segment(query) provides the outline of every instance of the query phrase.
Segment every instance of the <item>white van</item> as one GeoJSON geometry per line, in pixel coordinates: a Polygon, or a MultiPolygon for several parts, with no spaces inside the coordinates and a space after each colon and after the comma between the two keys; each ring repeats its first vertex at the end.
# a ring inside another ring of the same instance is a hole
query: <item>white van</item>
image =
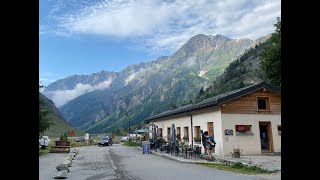
{"type": "Polygon", "coordinates": [[[123,137],[119,140],[122,142],[128,141],[129,139],[129,137],[123,137]]]}

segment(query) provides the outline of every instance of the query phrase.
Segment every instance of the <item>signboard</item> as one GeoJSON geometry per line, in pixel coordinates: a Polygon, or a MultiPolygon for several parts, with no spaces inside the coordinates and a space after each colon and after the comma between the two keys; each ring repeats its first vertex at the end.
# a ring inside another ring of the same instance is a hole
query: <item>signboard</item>
{"type": "Polygon", "coordinates": [[[231,129],[225,129],[225,135],[233,135],[233,130],[231,129]]]}
{"type": "Polygon", "coordinates": [[[145,141],[143,141],[142,144],[142,150],[143,154],[150,154],[150,143],[145,141]]]}

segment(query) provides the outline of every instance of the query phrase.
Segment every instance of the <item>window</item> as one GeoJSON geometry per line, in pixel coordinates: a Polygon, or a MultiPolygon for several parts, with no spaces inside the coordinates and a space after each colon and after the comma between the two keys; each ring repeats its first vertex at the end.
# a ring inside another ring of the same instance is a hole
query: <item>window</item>
{"type": "Polygon", "coordinates": [[[177,131],[176,129],[177,135],[177,137],[180,141],[181,137],[181,132],[180,127],[177,127],[177,131]]]}
{"type": "Polygon", "coordinates": [[[281,135],[281,125],[278,125],[278,134],[281,135]]]}
{"type": "Polygon", "coordinates": [[[188,127],[184,127],[184,138],[182,139],[189,140],[188,127]]]}
{"type": "Polygon", "coordinates": [[[258,110],[270,110],[269,101],[269,97],[258,97],[257,99],[258,103],[257,101],[258,105],[258,110]]]}
{"type": "Polygon", "coordinates": [[[209,136],[213,136],[214,135],[213,130],[213,122],[207,122],[208,134],[209,136]]]}
{"type": "Polygon", "coordinates": [[[236,135],[253,135],[252,131],[251,127],[252,129],[252,125],[235,125],[236,133],[236,135]]]}
{"type": "Polygon", "coordinates": [[[200,128],[200,126],[196,126],[194,127],[195,133],[195,137],[194,138],[195,142],[201,142],[200,128]]]}

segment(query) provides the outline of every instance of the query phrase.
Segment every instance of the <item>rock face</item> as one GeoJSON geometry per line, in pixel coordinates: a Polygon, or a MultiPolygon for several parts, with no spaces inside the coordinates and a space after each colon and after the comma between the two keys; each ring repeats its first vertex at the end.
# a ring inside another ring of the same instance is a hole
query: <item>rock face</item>
{"type": "Polygon", "coordinates": [[[171,56],[161,57],[154,61],[132,65],[119,72],[111,72],[103,71],[89,75],[74,75],[57,81],[47,86],[43,93],[54,102],[61,112],[64,117],[72,126],[91,133],[110,132],[120,127],[127,127],[129,120],[132,125],[139,123],[145,118],[162,112],[169,109],[171,104],[181,105],[190,102],[201,87],[209,85],[217,76],[221,75],[230,62],[234,60],[254,43],[258,43],[249,39],[231,39],[221,35],[211,36],[201,34],[191,38],[171,56]]]}

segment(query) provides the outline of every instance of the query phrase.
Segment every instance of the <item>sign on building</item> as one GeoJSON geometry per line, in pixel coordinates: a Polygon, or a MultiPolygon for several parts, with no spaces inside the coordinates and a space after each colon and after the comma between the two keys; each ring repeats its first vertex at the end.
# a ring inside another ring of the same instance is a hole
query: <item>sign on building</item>
{"type": "Polygon", "coordinates": [[[231,129],[225,129],[225,135],[233,135],[233,130],[231,129]]]}

